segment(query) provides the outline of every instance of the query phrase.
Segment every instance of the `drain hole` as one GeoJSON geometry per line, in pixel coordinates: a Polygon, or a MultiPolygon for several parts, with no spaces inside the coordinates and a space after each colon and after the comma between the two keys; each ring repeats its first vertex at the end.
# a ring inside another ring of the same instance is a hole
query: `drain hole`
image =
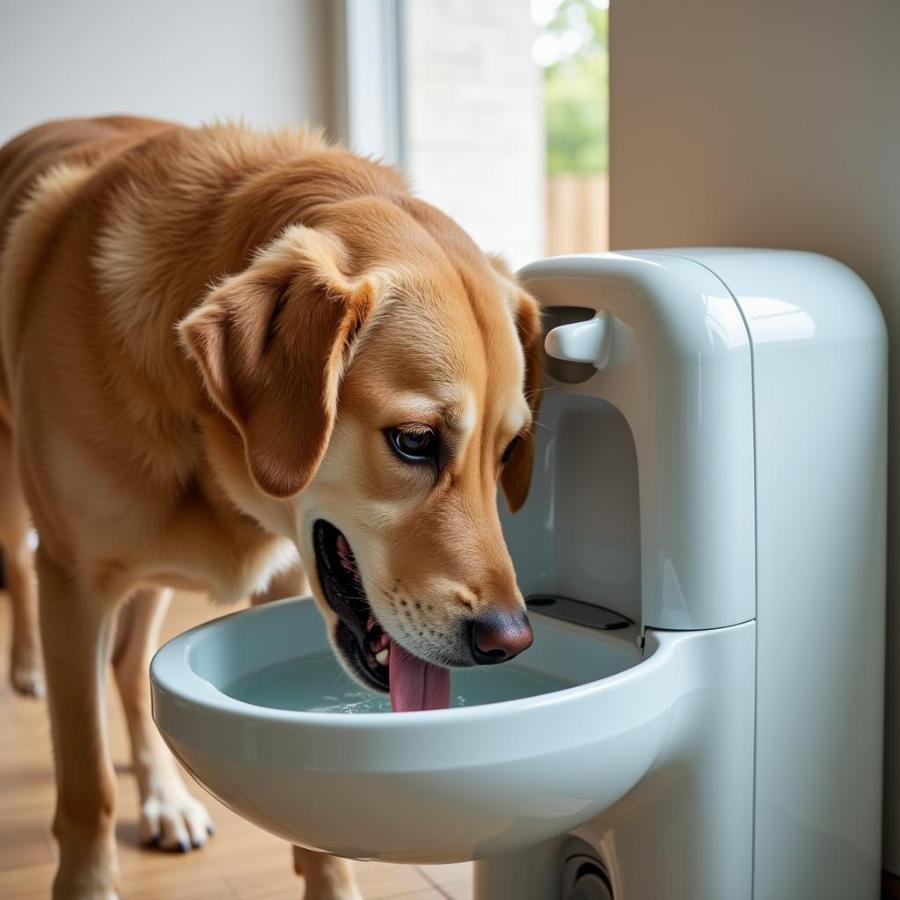
{"type": "Polygon", "coordinates": [[[563,861],[562,900],[614,900],[614,896],[612,882],[595,848],[582,839],[573,837],[569,842],[563,853],[563,861]]]}
{"type": "Polygon", "coordinates": [[[582,864],[578,869],[575,876],[576,884],[581,878],[593,875],[606,884],[611,893],[612,888],[605,871],[596,863],[590,861],[582,864]]]}

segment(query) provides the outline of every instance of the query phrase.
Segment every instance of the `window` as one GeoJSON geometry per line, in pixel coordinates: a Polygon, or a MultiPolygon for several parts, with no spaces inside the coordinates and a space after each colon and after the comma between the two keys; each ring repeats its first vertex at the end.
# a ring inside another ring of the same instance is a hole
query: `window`
{"type": "Polygon", "coordinates": [[[541,29],[534,45],[534,58],[543,70],[547,186],[546,203],[546,249],[549,254],[598,251],[608,249],[608,0],[532,0],[532,16],[541,29]]]}
{"type": "Polygon", "coordinates": [[[456,218],[485,250],[502,253],[515,267],[548,254],[604,250],[607,246],[607,136],[608,108],[607,3],[602,0],[532,0],[531,6],[500,0],[415,0],[404,5],[406,164],[411,181],[418,194],[456,218]]]}

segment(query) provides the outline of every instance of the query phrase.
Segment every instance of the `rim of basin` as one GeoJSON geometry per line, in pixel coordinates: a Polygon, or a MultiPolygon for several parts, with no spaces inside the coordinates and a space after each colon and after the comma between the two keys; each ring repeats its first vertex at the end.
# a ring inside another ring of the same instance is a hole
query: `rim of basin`
{"type": "MultiPolygon", "coordinates": [[[[199,674],[191,664],[190,658],[198,642],[208,640],[213,629],[232,627],[227,621],[238,616],[262,615],[286,604],[306,603],[309,598],[289,598],[229,614],[199,625],[171,639],[158,650],[151,661],[151,679],[154,691],[159,690],[197,708],[213,710],[218,714],[276,722],[351,730],[391,729],[395,730],[414,729],[438,722],[445,723],[451,717],[460,723],[492,719],[515,710],[524,712],[589,698],[611,690],[637,676],[646,677],[651,669],[662,667],[674,648],[653,633],[647,633],[643,650],[625,640],[623,634],[598,631],[548,617],[535,610],[528,613],[540,627],[561,627],[579,641],[616,647],[620,652],[633,651],[633,663],[617,672],[533,696],[444,709],[395,713],[372,711],[354,713],[290,710],[258,705],[233,697],[212,681],[199,674]]],[[[636,629],[629,629],[629,635],[636,636],[636,629]]]]}

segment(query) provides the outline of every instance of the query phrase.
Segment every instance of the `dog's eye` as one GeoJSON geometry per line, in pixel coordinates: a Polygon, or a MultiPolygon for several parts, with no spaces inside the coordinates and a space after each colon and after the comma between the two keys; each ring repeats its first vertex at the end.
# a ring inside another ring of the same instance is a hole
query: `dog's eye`
{"type": "Polygon", "coordinates": [[[518,435],[507,445],[501,457],[501,464],[505,464],[510,458],[522,439],[518,435]]]}
{"type": "Polygon", "coordinates": [[[397,455],[406,462],[415,463],[431,463],[438,457],[439,443],[436,433],[431,429],[422,427],[417,429],[405,428],[390,428],[386,432],[390,445],[397,455]]]}

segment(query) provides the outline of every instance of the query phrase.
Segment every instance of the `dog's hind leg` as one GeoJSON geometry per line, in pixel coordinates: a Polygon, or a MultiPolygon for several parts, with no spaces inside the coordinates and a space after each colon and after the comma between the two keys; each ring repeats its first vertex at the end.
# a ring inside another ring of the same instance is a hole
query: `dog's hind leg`
{"type": "Polygon", "coordinates": [[[304,900],[363,900],[358,888],[351,863],[347,860],[294,846],[293,855],[295,872],[305,879],[304,900]]]}
{"type": "Polygon", "coordinates": [[[116,897],[117,868],[115,838],[116,784],[108,745],[105,712],[107,674],[117,598],[92,597],[69,569],[56,563],[42,543],[37,552],[41,628],[56,771],[57,799],[53,830],[59,844],[58,868],[53,888],[53,900],[111,900],[116,897]]]}
{"type": "Polygon", "coordinates": [[[120,609],[113,652],[113,668],[127,723],[130,738],[134,773],[138,782],[141,806],[139,833],[143,843],[183,852],[203,846],[212,832],[212,822],[205,808],[187,790],[174,759],[161,737],[151,717],[150,706],[149,665],[151,656],[158,646],[160,629],[171,598],[171,591],[153,588],[137,590],[120,609]]]}
{"type": "Polygon", "coordinates": [[[30,543],[30,523],[28,509],[13,462],[12,436],[6,425],[0,425],[0,547],[2,547],[4,568],[12,609],[12,637],[10,655],[10,680],[14,690],[22,695],[41,696],[45,689],[41,660],[37,610],[37,589],[32,549],[30,543]]]}

